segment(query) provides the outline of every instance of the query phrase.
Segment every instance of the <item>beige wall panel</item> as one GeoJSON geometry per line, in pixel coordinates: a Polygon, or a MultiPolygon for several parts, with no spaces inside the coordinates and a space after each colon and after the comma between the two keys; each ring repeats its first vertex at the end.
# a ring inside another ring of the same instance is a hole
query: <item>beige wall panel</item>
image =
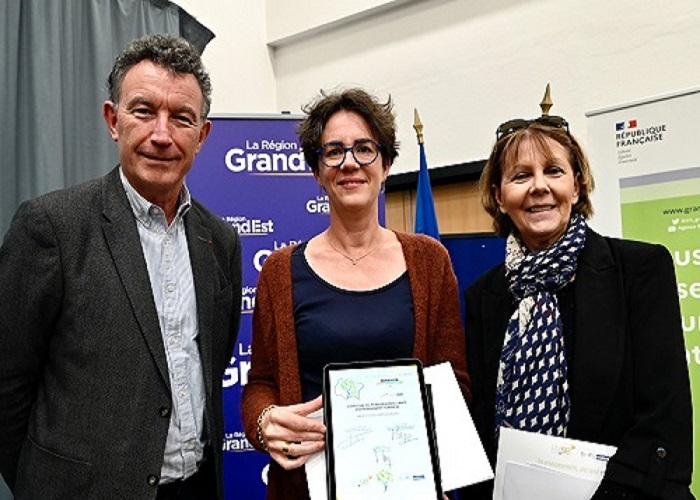
{"type": "MultiPolygon", "coordinates": [[[[481,206],[476,182],[471,182],[457,183],[433,187],[433,196],[441,234],[459,234],[492,232],[491,219],[481,206]]],[[[415,212],[415,190],[388,193],[386,197],[386,219],[387,227],[398,231],[413,232],[415,212]]]]}
{"type": "Polygon", "coordinates": [[[403,232],[413,232],[408,230],[412,225],[412,217],[410,201],[410,193],[407,191],[399,191],[397,192],[387,193],[385,199],[385,206],[386,226],[391,229],[403,232]]]}

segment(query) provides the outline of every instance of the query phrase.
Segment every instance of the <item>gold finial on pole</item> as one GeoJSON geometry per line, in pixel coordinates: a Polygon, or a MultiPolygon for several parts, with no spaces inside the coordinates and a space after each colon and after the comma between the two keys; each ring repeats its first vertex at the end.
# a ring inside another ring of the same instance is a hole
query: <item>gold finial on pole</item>
{"type": "Polygon", "coordinates": [[[553,101],[552,101],[550,93],[550,85],[551,84],[547,83],[545,94],[542,101],[540,105],[542,112],[542,116],[547,116],[549,113],[549,111],[553,105],[553,101]]]}
{"type": "Polygon", "coordinates": [[[415,107],[414,110],[414,122],[413,127],[416,131],[417,138],[418,144],[423,144],[423,136],[422,132],[423,126],[420,120],[417,109],[415,107]]]}

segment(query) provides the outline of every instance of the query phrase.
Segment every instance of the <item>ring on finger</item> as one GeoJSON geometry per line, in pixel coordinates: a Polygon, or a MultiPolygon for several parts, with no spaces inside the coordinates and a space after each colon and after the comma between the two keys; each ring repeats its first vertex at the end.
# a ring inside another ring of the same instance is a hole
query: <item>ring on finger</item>
{"type": "Polygon", "coordinates": [[[295,460],[299,457],[298,456],[291,454],[290,449],[293,444],[301,444],[300,442],[296,441],[293,442],[287,441],[284,446],[283,448],[283,452],[288,460],[295,460]]]}

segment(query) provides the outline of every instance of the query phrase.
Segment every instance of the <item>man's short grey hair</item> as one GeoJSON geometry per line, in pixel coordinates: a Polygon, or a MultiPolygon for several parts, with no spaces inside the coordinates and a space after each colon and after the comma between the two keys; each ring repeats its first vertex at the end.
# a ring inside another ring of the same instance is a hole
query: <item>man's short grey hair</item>
{"type": "Polygon", "coordinates": [[[117,57],[107,80],[107,86],[110,100],[117,104],[122,83],[126,74],[132,67],[145,60],[163,67],[177,74],[192,74],[196,79],[202,92],[203,100],[202,119],[206,119],[210,111],[212,86],[209,75],[203,65],[200,55],[193,45],[186,40],[178,36],[170,34],[152,34],[133,40],[117,57]]]}

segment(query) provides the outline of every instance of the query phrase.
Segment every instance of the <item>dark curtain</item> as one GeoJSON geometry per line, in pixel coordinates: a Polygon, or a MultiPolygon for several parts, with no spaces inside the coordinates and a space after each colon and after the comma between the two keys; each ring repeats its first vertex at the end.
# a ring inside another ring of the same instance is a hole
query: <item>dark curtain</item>
{"type": "Polygon", "coordinates": [[[145,34],[163,32],[179,34],[194,44],[201,52],[213,37],[213,33],[176,5],[166,0],[3,0],[0,6],[0,237],[6,233],[15,210],[22,201],[50,191],[79,183],[104,174],[117,163],[116,147],[111,140],[101,115],[101,106],[107,95],[105,80],[116,56],[130,40],[145,34]]]}

